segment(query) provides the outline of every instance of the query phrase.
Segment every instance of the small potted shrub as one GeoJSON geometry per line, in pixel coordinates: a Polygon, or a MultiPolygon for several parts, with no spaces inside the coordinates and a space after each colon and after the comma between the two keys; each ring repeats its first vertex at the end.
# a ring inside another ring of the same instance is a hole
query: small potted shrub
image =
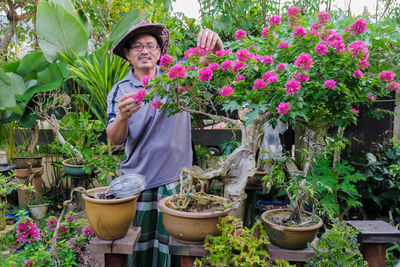
{"type": "Polygon", "coordinates": [[[45,199],[44,195],[40,194],[35,188],[32,184],[29,184],[26,189],[29,195],[29,199],[28,204],[27,206],[30,212],[32,218],[38,220],[43,218],[46,216],[49,204],[45,199]]]}

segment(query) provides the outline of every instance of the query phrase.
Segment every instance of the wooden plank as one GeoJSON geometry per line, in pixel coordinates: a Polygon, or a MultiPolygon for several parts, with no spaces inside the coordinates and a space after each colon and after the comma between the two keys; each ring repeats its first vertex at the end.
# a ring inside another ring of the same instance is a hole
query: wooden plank
{"type": "Polygon", "coordinates": [[[272,243],[268,245],[268,250],[270,255],[272,259],[281,259],[292,262],[305,262],[309,259],[315,255],[314,249],[319,238],[315,238],[307,248],[297,250],[293,250],[281,248],[272,244],[272,243]]]}
{"type": "Polygon", "coordinates": [[[132,254],[141,234],[141,227],[130,227],[127,233],[123,238],[116,240],[103,240],[97,237],[91,241],[90,240],[90,245],[97,251],[95,252],[106,254],[106,253],[111,254],[111,253],[116,254],[132,254]]]}
{"type": "Polygon", "coordinates": [[[383,243],[400,242],[400,231],[393,226],[388,223],[381,220],[372,220],[360,221],[354,220],[356,221],[347,221],[347,223],[356,229],[360,231],[359,239],[360,243],[383,243]]]}
{"type": "Polygon", "coordinates": [[[368,244],[364,243],[360,245],[360,250],[363,255],[365,260],[368,262],[368,266],[379,267],[385,267],[386,263],[386,244],[368,244]]]}
{"type": "Polygon", "coordinates": [[[169,245],[169,252],[171,255],[188,256],[201,257],[210,255],[209,254],[209,252],[205,250],[204,246],[203,244],[197,245],[187,244],[181,243],[177,241],[172,238],[170,238],[169,245]]]}

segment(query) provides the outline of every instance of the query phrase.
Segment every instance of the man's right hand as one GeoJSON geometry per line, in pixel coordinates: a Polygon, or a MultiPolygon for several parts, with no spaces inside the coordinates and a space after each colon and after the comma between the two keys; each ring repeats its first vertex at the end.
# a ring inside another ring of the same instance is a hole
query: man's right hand
{"type": "Polygon", "coordinates": [[[141,105],[137,103],[138,102],[131,97],[135,94],[133,93],[129,93],[124,95],[118,100],[118,105],[119,113],[116,115],[119,116],[121,120],[127,120],[136,112],[141,108],[141,105]]]}

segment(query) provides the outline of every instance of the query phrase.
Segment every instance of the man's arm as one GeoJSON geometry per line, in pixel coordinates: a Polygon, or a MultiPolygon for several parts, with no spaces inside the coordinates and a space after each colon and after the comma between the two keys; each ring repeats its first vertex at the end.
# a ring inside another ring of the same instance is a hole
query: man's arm
{"type": "Polygon", "coordinates": [[[123,143],[126,139],[128,135],[128,121],[131,116],[140,109],[141,106],[131,96],[135,93],[130,93],[122,96],[118,101],[118,107],[119,111],[116,116],[115,120],[108,125],[106,129],[107,136],[112,144],[118,145],[123,143]]]}

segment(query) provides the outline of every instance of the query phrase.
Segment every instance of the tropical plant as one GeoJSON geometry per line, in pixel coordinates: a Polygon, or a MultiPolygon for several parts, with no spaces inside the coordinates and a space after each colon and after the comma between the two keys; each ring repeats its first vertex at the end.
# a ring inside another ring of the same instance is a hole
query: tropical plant
{"type": "Polygon", "coordinates": [[[348,225],[343,221],[335,221],[332,225],[331,229],[326,230],[317,243],[315,251],[315,256],[310,259],[306,264],[306,266],[321,267],[348,266],[355,266],[359,267],[364,266],[368,266],[367,262],[363,260],[363,257],[358,248],[357,237],[358,232],[355,229],[348,225]]]}
{"type": "Polygon", "coordinates": [[[222,234],[218,236],[208,236],[206,237],[204,246],[206,250],[210,252],[209,256],[198,259],[194,262],[194,266],[198,267],[203,266],[283,266],[291,266],[289,263],[283,260],[272,260],[268,252],[268,248],[267,246],[270,242],[268,241],[267,234],[260,222],[256,223],[251,229],[243,226],[243,222],[239,219],[230,216],[225,217],[220,217],[220,223],[217,225],[222,234]]]}
{"type": "MultiPolygon", "coordinates": [[[[302,17],[299,7],[289,7],[286,16],[273,15],[269,20],[269,26],[264,28],[259,37],[250,36],[243,30],[236,30],[235,35],[237,41],[227,44],[232,50],[224,50],[211,53],[198,47],[185,51],[187,62],[179,64],[169,55],[164,55],[159,63],[166,70],[165,74],[155,77],[145,77],[142,82],[147,88],[152,90],[146,97],[147,101],[152,101],[153,108],[160,108],[170,114],[182,111],[208,116],[213,119],[231,124],[242,132],[241,146],[228,156],[220,166],[212,171],[200,173],[192,170],[183,170],[191,176],[207,179],[218,176],[236,177],[227,181],[226,195],[237,199],[243,192],[248,177],[253,176],[256,166],[255,158],[262,139],[262,126],[268,121],[273,127],[280,120],[294,127],[303,144],[295,146],[307,152],[307,158],[299,164],[305,178],[310,168],[314,154],[320,153],[324,146],[323,139],[329,128],[338,128],[337,134],[340,139],[346,126],[357,122],[359,105],[370,106],[377,97],[390,95],[390,91],[399,91],[400,84],[394,80],[396,74],[387,68],[381,69],[377,66],[370,66],[368,44],[374,42],[373,38],[367,34],[367,22],[361,19],[355,21],[341,18],[331,21],[329,13],[323,12],[317,16],[302,17]],[[247,119],[238,120],[223,116],[217,112],[221,106],[223,111],[232,112],[245,109],[247,119]],[[206,56],[208,60],[208,66],[199,64],[199,59],[206,56]],[[368,38],[368,43],[361,41],[368,38]]],[[[340,158],[341,146],[335,149],[333,157],[333,167],[340,158]]],[[[146,92],[142,91],[133,97],[140,102],[146,92]]]]}

